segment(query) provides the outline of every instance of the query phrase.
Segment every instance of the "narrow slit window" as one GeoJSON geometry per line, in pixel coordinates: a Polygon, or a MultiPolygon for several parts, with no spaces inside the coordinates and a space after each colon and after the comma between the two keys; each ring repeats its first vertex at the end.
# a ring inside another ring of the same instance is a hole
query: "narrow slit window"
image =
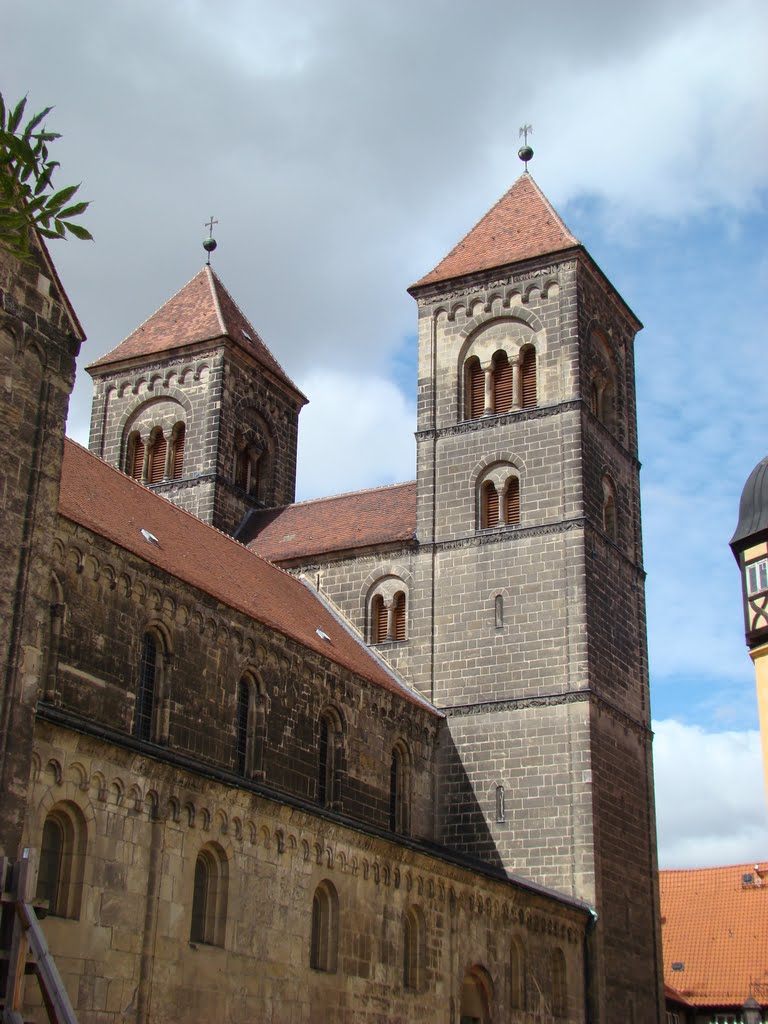
{"type": "Polygon", "coordinates": [[[477,358],[472,358],[467,365],[466,385],[468,394],[468,417],[472,419],[478,418],[483,415],[485,403],[485,374],[477,358]]]}
{"type": "Polygon", "coordinates": [[[172,479],[180,479],[183,475],[183,470],[185,443],[185,425],[182,423],[177,426],[175,434],[173,455],[172,474],[172,479]]]}
{"type": "Polygon", "coordinates": [[[388,617],[387,612],[382,595],[379,594],[374,596],[371,604],[371,642],[375,644],[382,643],[387,640],[388,622],[388,617]]]}
{"type": "Polygon", "coordinates": [[[131,477],[140,481],[143,479],[145,450],[145,445],[143,440],[138,433],[133,438],[130,466],[129,472],[131,477]]]}
{"type": "Polygon", "coordinates": [[[165,476],[167,449],[167,441],[162,430],[158,430],[153,440],[150,455],[148,475],[148,483],[153,484],[161,482],[165,476]]]}
{"type": "Polygon", "coordinates": [[[510,525],[518,525],[520,522],[520,489],[519,478],[515,476],[511,476],[508,481],[505,491],[505,522],[510,525]]]}
{"type": "Polygon", "coordinates": [[[401,592],[396,593],[393,604],[393,640],[401,642],[406,641],[407,633],[406,598],[405,593],[401,592]]]}
{"type": "Polygon", "coordinates": [[[143,636],[139,674],[139,682],[136,700],[134,719],[134,733],[137,738],[148,741],[152,739],[155,693],[158,662],[158,645],[155,637],[148,633],[143,636]]]}
{"type": "Polygon", "coordinates": [[[494,481],[487,481],[483,484],[482,491],[482,516],[481,520],[483,528],[493,528],[499,525],[499,497],[494,481]]]}

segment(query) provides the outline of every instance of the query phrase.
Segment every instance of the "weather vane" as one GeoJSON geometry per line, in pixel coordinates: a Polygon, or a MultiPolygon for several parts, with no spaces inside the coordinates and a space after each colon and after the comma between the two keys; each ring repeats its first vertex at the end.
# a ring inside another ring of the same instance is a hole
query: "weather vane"
{"type": "Polygon", "coordinates": [[[526,174],[528,171],[528,163],[534,154],[533,149],[528,144],[528,135],[533,133],[531,124],[524,124],[519,130],[519,137],[523,137],[524,141],[524,145],[519,149],[518,154],[519,158],[524,162],[526,174]]]}
{"type": "Polygon", "coordinates": [[[217,247],[217,243],[213,236],[213,225],[220,223],[211,216],[209,222],[206,222],[204,226],[208,228],[209,234],[203,243],[203,248],[208,254],[206,265],[210,266],[211,259],[211,254],[217,247]]]}

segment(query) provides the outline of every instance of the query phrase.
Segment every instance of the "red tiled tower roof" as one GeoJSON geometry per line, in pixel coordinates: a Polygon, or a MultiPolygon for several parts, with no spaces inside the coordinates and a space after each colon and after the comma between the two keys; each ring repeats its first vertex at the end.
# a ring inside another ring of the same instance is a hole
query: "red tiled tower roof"
{"type": "Polygon", "coordinates": [[[306,402],[305,398],[287,375],[246,318],[211,267],[205,266],[199,273],[116,347],[90,364],[86,370],[95,374],[117,363],[155,355],[197,343],[226,337],[237,347],[250,355],[306,402]]]}
{"type": "Polygon", "coordinates": [[[135,481],[98,459],[70,439],[65,439],[59,506],[61,515],[168,573],[363,678],[439,715],[426,700],[409,688],[371,652],[345,624],[304,583],[135,481]],[[142,534],[142,529],[156,539],[156,543],[142,534]],[[329,637],[328,641],[318,634],[318,629],[329,637]]]}
{"type": "Polygon", "coordinates": [[[768,1005],[768,865],[746,865],[690,870],[666,870],[660,872],[660,889],[665,983],[674,988],[694,1005],[718,1007],[741,1006],[751,993],[763,1006],[768,1005]]]}
{"type": "Polygon", "coordinates": [[[410,290],[480,271],[491,269],[578,246],[580,242],[572,234],[541,191],[531,175],[526,172],[519,177],[508,191],[432,271],[411,286],[410,290]]]}
{"type": "Polygon", "coordinates": [[[255,512],[250,517],[241,539],[254,551],[271,561],[283,562],[384,544],[410,541],[416,536],[416,482],[408,482],[307,501],[277,509],[255,512]]]}

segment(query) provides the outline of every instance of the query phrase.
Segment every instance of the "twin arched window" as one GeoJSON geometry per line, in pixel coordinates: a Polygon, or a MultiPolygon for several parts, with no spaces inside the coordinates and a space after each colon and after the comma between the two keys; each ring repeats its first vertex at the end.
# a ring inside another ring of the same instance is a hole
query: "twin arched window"
{"type": "Polygon", "coordinates": [[[203,847],[198,854],[195,865],[190,936],[190,941],[213,945],[224,946],[225,938],[228,894],[228,868],[226,856],[223,849],[218,844],[212,843],[203,847]]]}
{"type": "Polygon", "coordinates": [[[310,967],[316,970],[335,973],[337,966],[339,921],[338,898],[335,887],[329,880],[323,880],[315,891],[312,904],[310,951],[310,967]]]}
{"type": "Polygon", "coordinates": [[[537,375],[536,352],[533,346],[527,344],[520,351],[516,359],[511,362],[505,350],[498,350],[493,356],[488,366],[484,367],[476,355],[470,356],[465,363],[464,374],[465,416],[470,419],[476,419],[486,414],[499,414],[520,408],[531,408],[537,405],[537,375]]]}
{"type": "Polygon", "coordinates": [[[377,644],[388,642],[404,642],[407,638],[407,595],[403,582],[397,578],[388,578],[378,583],[373,594],[369,598],[369,631],[370,643],[377,644]]]}
{"type": "Polygon", "coordinates": [[[183,477],[186,427],[181,421],[174,425],[167,437],[161,425],[151,428],[146,442],[140,431],[136,430],[129,437],[126,453],[125,471],[134,479],[150,484],[157,484],[169,479],[179,479],[183,477]]]}
{"type": "Polygon", "coordinates": [[[513,467],[500,465],[491,469],[479,485],[479,525],[481,529],[489,529],[509,525],[518,525],[520,521],[520,479],[513,467]]]}

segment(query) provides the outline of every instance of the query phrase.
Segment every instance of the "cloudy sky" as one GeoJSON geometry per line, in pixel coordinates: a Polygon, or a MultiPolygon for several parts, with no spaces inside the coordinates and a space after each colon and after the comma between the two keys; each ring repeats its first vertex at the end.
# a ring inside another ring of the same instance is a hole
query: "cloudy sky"
{"type": "MultiPolygon", "coordinates": [[[[88,334],[80,367],[117,343],[201,268],[205,219],[218,217],[215,268],[264,339],[312,402],[301,416],[300,498],[411,478],[414,474],[415,306],[404,289],[439,260],[520,174],[518,126],[532,122],[535,179],[646,325],[636,346],[661,864],[677,868],[768,859],[768,805],[762,782],[753,671],[744,647],[738,576],[728,545],[744,480],[768,448],[766,393],[757,378],[764,365],[768,300],[768,61],[768,4],[756,0],[710,0],[645,0],[645,4],[560,0],[538,5],[512,0],[164,0],[69,0],[14,0],[6,15],[0,88],[8,101],[29,93],[31,107],[57,106],[48,126],[64,133],[55,153],[64,166],[58,184],[82,181],[95,245],[72,241],[52,246],[60,274],[88,334]]],[[[67,430],[86,443],[91,381],[80,369],[67,430]]]]}

